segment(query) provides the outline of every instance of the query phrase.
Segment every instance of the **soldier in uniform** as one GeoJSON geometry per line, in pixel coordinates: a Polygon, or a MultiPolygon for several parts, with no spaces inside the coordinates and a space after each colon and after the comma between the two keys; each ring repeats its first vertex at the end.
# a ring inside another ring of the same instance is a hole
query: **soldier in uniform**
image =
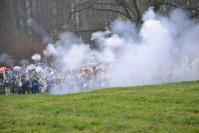
{"type": "Polygon", "coordinates": [[[93,69],[90,67],[88,67],[84,69],[84,73],[83,78],[84,76],[84,81],[83,88],[86,88],[91,89],[93,86],[93,84],[94,73],[93,69]]]}
{"type": "Polygon", "coordinates": [[[1,67],[0,70],[0,93],[4,93],[5,91],[4,86],[3,82],[4,84],[3,80],[4,82],[3,72],[4,72],[6,68],[5,67],[1,67]]]}
{"type": "Polygon", "coordinates": [[[32,76],[30,78],[31,86],[31,90],[32,94],[34,94],[38,92],[38,87],[39,87],[37,74],[35,70],[32,71],[32,76]]]}
{"type": "Polygon", "coordinates": [[[22,85],[21,76],[19,75],[16,76],[15,85],[17,89],[18,93],[18,94],[22,94],[23,90],[22,92],[22,85]]]}
{"type": "Polygon", "coordinates": [[[27,69],[25,64],[24,63],[21,70],[21,74],[22,88],[22,93],[25,94],[26,89],[29,94],[30,94],[30,90],[28,86],[29,84],[29,78],[28,73],[28,69],[27,69]]]}
{"type": "Polygon", "coordinates": [[[13,77],[12,72],[10,66],[6,66],[6,69],[3,73],[4,82],[5,90],[6,95],[10,95],[10,92],[12,88],[12,79],[13,77]]]}

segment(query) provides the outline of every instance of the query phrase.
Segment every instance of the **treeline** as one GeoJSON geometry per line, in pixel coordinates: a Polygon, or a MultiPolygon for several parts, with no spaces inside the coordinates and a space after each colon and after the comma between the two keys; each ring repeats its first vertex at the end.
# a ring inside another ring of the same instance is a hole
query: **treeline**
{"type": "Polygon", "coordinates": [[[12,56],[13,59],[17,61],[21,59],[29,59],[35,53],[42,53],[46,43],[53,42],[57,40],[60,33],[67,31],[72,32],[81,38],[85,42],[89,43],[93,49],[96,46],[90,41],[90,37],[91,33],[101,30],[105,30],[109,28],[111,22],[117,18],[120,18],[132,21],[136,23],[139,28],[142,22],[142,15],[149,7],[153,7],[156,12],[167,15],[171,11],[176,8],[181,8],[185,10],[189,15],[191,19],[198,20],[199,12],[199,0],[49,0],[0,0],[0,54],[5,52],[12,56]]]}

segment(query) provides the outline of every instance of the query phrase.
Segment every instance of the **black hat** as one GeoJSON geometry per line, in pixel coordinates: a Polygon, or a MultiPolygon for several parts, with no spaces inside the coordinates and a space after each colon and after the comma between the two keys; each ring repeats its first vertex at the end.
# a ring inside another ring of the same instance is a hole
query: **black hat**
{"type": "Polygon", "coordinates": [[[12,68],[10,66],[6,66],[6,68],[12,68]]]}

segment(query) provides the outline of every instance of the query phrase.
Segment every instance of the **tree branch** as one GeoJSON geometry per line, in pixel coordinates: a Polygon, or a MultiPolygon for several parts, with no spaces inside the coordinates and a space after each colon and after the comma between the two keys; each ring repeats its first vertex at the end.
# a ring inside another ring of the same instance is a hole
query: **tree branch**
{"type": "Polygon", "coordinates": [[[97,8],[95,8],[91,7],[92,10],[102,11],[106,11],[118,13],[126,17],[127,18],[128,18],[127,14],[124,13],[118,10],[108,9],[103,8],[105,9],[97,8]]]}
{"type": "Polygon", "coordinates": [[[123,0],[116,0],[117,3],[122,6],[124,10],[126,13],[126,17],[130,19],[131,21],[133,17],[131,16],[129,10],[133,13],[131,14],[134,14],[133,10],[131,10],[131,9],[127,3],[123,0]]]}
{"type": "Polygon", "coordinates": [[[72,31],[72,32],[77,33],[81,33],[90,32],[103,31],[106,29],[98,28],[97,29],[93,29],[81,30],[72,31]]]}
{"type": "Polygon", "coordinates": [[[137,15],[137,23],[141,22],[141,16],[140,11],[136,2],[136,0],[133,0],[133,4],[135,8],[137,15]]]}

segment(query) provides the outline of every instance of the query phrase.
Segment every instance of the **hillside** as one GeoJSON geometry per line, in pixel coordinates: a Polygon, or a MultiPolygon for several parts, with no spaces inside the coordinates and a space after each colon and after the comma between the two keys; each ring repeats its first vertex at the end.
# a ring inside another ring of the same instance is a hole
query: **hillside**
{"type": "Polygon", "coordinates": [[[159,85],[128,87],[94,90],[77,94],[63,95],[35,94],[37,95],[19,95],[15,94],[10,96],[0,95],[0,132],[93,132],[160,132],[199,132],[199,81],[188,82],[159,85]]]}

